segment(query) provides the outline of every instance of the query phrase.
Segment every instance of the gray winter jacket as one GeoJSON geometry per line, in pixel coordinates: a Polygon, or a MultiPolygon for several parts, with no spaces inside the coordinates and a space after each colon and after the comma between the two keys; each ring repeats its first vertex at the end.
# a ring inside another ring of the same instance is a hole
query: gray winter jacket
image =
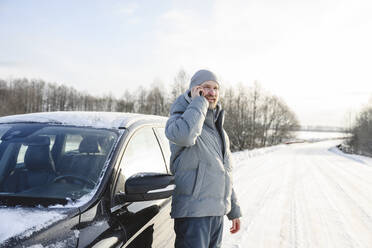
{"type": "Polygon", "coordinates": [[[216,133],[209,129],[205,121],[209,103],[203,96],[198,96],[193,99],[189,97],[189,89],[186,93],[177,98],[171,108],[170,117],[167,122],[165,134],[170,141],[171,155],[171,170],[175,177],[176,188],[173,195],[171,214],[172,218],[212,216],[222,216],[226,214],[231,219],[242,217],[235,193],[232,187],[232,175],[231,154],[229,146],[229,140],[227,135],[223,128],[224,113],[218,105],[215,126],[222,137],[223,149],[215,149],[217,141],[216,133]]]}

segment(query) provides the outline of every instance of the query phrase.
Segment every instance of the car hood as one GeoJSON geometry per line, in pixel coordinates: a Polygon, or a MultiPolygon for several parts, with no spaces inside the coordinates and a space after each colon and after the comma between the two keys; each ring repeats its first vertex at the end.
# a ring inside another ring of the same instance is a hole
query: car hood
{"type": "Polygon", "coordinates": [[[0,207],[0,244],[9,239],[13,237],[25,238],[30,236],[34,233],[47,227],[64,218],[68,215],[68,210],[64,209],[54,208],[46,208],[38,207],[34,208],[14,207],[0,207]]]}

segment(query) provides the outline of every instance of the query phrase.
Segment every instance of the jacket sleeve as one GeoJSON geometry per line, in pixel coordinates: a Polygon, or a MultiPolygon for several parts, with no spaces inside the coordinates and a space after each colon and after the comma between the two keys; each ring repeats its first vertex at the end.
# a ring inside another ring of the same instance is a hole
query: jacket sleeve
{"type": "Polygon", "coordinates": [[[242,215],[239,203],[238,203],[235,191],[232,188],[231,201],[231,208],[230,212],[227,215],[228,219],[231,220],[238,218],[240,218],[242,215]]]}
{"type": "Polygon", "coordinates": [[[187,106],[184,110],[180,110],[177,106],[177,101],[175,105],[176,106],[172,106],[170,118],[168,120],[166,124],[166,128],[165,133],[168,139],[172,142],[180,146],[191,146],[195,144],[197,138],[201,133],[203,125],[208,108],[208,102],[205,97],[201,96],[196,96],[187,106]]]}

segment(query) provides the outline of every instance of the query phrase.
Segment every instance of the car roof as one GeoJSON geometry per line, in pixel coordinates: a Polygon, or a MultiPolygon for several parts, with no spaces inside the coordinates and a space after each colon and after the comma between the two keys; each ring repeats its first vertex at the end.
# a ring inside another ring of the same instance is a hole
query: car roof
{"type": "Polygon", "coordinates": [[[134,123],[139,121],[146,122],[166,123],[167,118],[162,116],[150,115],[132,113],[112,112],[99,112],[77,111],[61,111],[57,112],[45,112],[25,114],[5,116],[0,118],[0,124],[9,123],[49,123],[63,125],[82,126],[100,128],[105,128],[116,129],[127,128],[134,123]]]}

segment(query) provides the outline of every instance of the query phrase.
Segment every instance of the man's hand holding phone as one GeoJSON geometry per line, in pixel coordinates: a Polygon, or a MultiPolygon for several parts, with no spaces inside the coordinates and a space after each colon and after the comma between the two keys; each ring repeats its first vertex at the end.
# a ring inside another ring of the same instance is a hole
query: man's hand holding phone
{"type": "Polygon", "coordinates": [[[192,88],[191,91],[191,97],[193,98],[197,96],[204,96],[204,92],[203,87],[200,86],[196,86],[192,88]]]}

